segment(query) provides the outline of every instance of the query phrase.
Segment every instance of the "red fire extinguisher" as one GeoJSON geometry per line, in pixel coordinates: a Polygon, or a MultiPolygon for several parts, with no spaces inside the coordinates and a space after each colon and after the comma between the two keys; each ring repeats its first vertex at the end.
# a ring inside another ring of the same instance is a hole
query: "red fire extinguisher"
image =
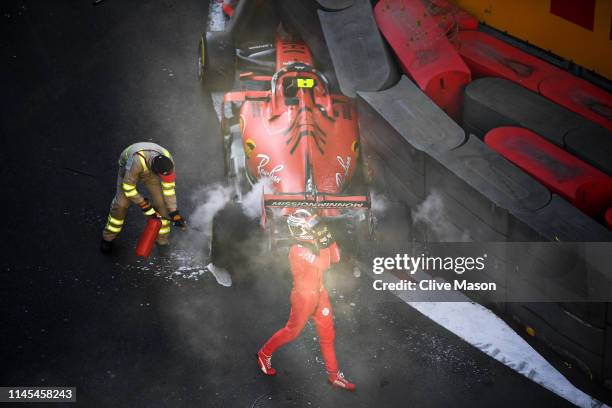
{"type": "Polygon", "coordinates": [[[159,232],[161,228],[162,223],[160,218],[149,218],[147,223],[140,237],[136,247],[136,255],[141,257],[148,258],[152,250],[154,244],[157,238],[159,232]]]}

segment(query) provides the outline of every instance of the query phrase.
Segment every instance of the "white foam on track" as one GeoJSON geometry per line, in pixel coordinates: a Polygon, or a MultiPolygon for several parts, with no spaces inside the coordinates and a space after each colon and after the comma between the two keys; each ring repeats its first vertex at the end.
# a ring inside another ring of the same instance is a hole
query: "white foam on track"
{"type": "MultiPolygon", "coordinates": [[[[610,408],[577,388],[549,363],[508,325],[488,309],[479,304],[473,302],[458,291],[457,296],[462,297],[466,301],[456,302],[416,302],[409,292],[403,291],[393,291],[392,293],[422,314],[496,360],[577,406],[587,408],[610,408]]],[[[376,279],[382,279],[387,282],[399,282],[399,278],[391,274],[376,275],[376,279]]]]}

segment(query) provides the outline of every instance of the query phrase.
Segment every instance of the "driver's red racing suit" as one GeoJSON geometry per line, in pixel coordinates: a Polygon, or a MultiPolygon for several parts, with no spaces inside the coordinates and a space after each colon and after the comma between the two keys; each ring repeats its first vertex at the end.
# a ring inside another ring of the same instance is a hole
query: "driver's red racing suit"
{"type": "Polygon", "coordinates": [[[340,262],[340,251],[335,241],[327,248],[322,248],[317,255],[305,245],[296,244],[291,247],[288,258],[293,276],[293,287],[291,293],[291,312],[285,327],[276,332],[266,343],[261,350],[269,357],[281,346],[293,340],[300,334],[308,319],[312,317],[315,324],[326,369],[328,373],[338,373],[338,366],[335,353],[334,342],[335,335],[332,310],[327,291],[323,285],[323,273],[334,263],[340,262]]]}

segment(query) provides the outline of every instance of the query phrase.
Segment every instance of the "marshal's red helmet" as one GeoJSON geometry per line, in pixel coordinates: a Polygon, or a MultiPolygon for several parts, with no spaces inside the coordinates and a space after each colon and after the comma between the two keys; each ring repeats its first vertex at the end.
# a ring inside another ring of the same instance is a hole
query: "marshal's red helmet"
{"type": "Polygon", "coordinates": [[[167,182],[171,182],[175,181],[174,162],[173,164],[172,160],[164,155],[160,154],[153,158],[151,168],[155,174],[156,174],[160,177],[162,181],[167,182]]]}

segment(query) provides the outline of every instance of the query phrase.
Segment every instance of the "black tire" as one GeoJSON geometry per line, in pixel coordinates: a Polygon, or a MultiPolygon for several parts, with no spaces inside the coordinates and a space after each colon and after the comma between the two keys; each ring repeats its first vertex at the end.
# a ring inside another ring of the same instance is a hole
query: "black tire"
{"type": "Polygon", "coordinates": [[[198,68],[197,66],[198,77],[203,88],[207,91],[216,91],[221,92],[231,90],[233,86],[235,78],[236,62],[235,48],[234,43],[230,34],[225,32],[207,32],[201,36],[198,47],[198,68]]]}
{"type": "Polygon", "coordinates": [[[226,175],[228,184],[235,189],[236,196],[239,200],[252,189],[247,177],[246,171],[246,160],[241,133],[237,126],[234,126],[230,131],[230,135],[227,141],[224,141],[224,151],[226,167],[226,175]],[[232,158],[233,155],[236,159],[232,158]]]}
{"type": "Polygon", "coordinates": [[[364,163],[362,160],[358,159],[357,162],[357,166],[354,173],[352,177],[349,181],[345,190],[344,189],[344,193],[350,195],[364,195],[368,193],[369,187],[366,178],[364,163]]]}
{"type": "Polygon", "coordinates": [[[257,225],[257,221],[249,219],[242,211],[240,205],[231,203],[218,213],[213,221],[211,244],[211,261],[216,265],[229,271],[234,284],[244,284],[252,280],[252,260],[260,254],[261,232],[257,225]]]}

